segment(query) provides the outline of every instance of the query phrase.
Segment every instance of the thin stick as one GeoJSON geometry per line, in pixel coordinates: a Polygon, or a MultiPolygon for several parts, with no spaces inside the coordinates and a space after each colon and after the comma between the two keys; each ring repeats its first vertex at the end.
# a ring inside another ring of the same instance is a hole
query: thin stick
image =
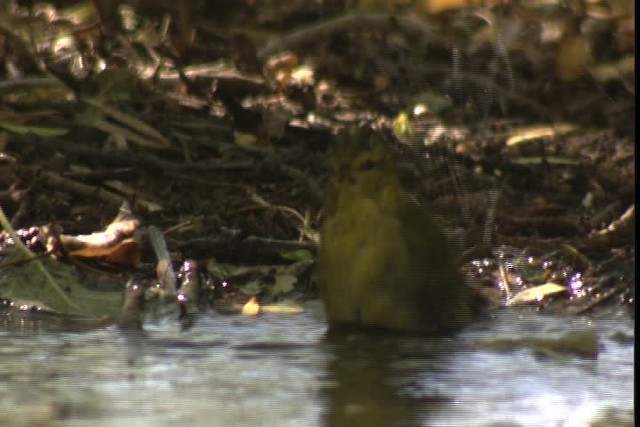
{"type": "Polygon", "coordinates": [[[424,35],[446,45],[453,45],[452,41],[437,33],[433,27],[409,16],[397,16],[385,13],[348,13],[337,17],[328,19],[292,32],[268,44],[258,51],[259,58],[263,58],[280,51],[287,50],[308,42],[320,39],[334,33],[362,29],[397,27],[401,30],[424,35]]]}

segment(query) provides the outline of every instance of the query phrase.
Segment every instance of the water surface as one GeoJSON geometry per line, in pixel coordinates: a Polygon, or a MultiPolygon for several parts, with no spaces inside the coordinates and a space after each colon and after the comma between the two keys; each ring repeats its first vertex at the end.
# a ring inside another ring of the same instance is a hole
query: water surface
{"type": "Polygon", "coordinates": [[[597,417],[606,417],[599,425],[613,425],[618,417],[629,421],[633,410],[634,326],[630,318],[593,319],[586,317],[563,318],[519,311],[503,311],[453,337],[436,339],[356,333],[327,337],[320,305],[312,303],[300,315],[263,315],[255,318],[214,314],[203,315],[192,330],[180,331],[177,322],[166,321],[145,324],[145,334],[126,334],[111,326],[83,332],[55,331],[41,325],[13,325],[0,330],[0,425],[119,426],[388,426],[578,426],[595,425],[597,417]],[[600,346],[596,358],[572,354],[544,355],[525,345],[497,350],[486,346],[486,342],[552,337],[584,332],[596,334],[600,346]]]}

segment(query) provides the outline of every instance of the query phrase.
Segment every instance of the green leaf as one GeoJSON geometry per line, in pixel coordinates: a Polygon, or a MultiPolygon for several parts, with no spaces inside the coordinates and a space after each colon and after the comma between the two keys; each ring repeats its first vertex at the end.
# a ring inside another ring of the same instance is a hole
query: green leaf
{"type": "Polygon", "coordinates": [[[15,304],[40,307],[62,315],[81,315],[96,318],[106,316],[116,316],[120,310],[122,298],[122,292],[116,291],[99,291],[93,290],[81,283],[77,270],[73,267],[47,258],[26,259],[13,248],[5,251],[5,265],[0,276],[0,297],[12,300],[15,304]],[[41,263],[63,291],[63,296],[49,283],[37,267],[37,263],[41,263]]]}
{"type": "Polygon", "coordinates": [[[32,133],[38,136],[45,137],[53,137],[65,135],[69,129],[48,127],[25,125],[12,124],[5,122],[0,122],[0,127],[17,134],[23,135],[28,133],[32,133]]]}
{"type": "Polygon", "coordinates": [[[576,166],[580,166],[580,161],[576,159],[567,157],[555,156],[547,156],[543,158],[539,156],[527,157],[522,156],[512,159],[513,163],[523,165],[539,165],[546,164],[553,165],[576,166]]]}
{"type": "Polygon", "coordinates": [[[313,254],[309,250],[305,249],[296,250],[292,251],[284,252],[279,255],[286,260],[294,261],[313,260],[314,258],[313,254]]]}
{"type": "Polygon", "coordinates": [[[414,130],[408,115],[402,111],[396,118],[393,124],[393,132],[395,136],[399,138],[408,137],[415,135],[415,130],[414,130]]]}

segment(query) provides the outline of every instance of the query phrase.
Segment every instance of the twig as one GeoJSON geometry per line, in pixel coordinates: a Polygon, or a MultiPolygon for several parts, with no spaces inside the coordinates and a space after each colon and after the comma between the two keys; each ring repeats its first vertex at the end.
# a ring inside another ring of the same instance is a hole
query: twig
{"type": "Polygon", "coordinates": [[[256,163],[254,159],[230,161],[226,159],[222,160],[210,160],[198,162],[187,163],[162,159],[150,154],[138,153],[127,150],[118,150],[104,151],[94,147],[90,147],[68,141],[55,138],[34,138],[28,141],[42,149],[54,152],[58,151],[76,156],[86,161],[96,162],[103,166],[112,166],[122,167],[129,166],[149,168],[154,171],[182,171],[213,172],[223,170],[227,171],[248,170],[254,168],[256,163]]]}
{"type": "Polygon", "coordinates": [[[149,148],[166,149],[170,147],[171,143],[158,131],[144,122],[117,109],[92,98],[84,98],[83,101],[110,117],[119,122],[138,132],[138,135],[120,126],[114,125],[104,120],[94,119],[87,125],[98,123],[101,126],[93,126],[108,132],[116,132],[123,133],[129,139],[149,148]]]}
{"type": "Polygon", "coordinates": [[[10,92],[14,91],[18,89],[27,88],[55,86],[67,88],[57,78],[49,77],[26,77],[24,78],[20,78],[3,81],[0,81],[0,93],[5,92],[10,92]]]}
{"type": "Polygon", "coordinates": [[[507,273],[505,266],[503,262],[499,262],[499,272],[507,298],[507,302],[511,300],[512,294],[511,295],[510,285],[507,273]]]}
{"type": "Polygon", "coordinates": [[[628,232],[630,228],[634,226],[635,214],[635,204],[633,204],[627,208],[627,209],[621,216],[610,223],[605,229],[596,231],[592,233],[601,236],[607,236],[621,231],[628,232]]]}
{"type": "Polygon", "coordinates": [[[408,16],[396,16],[385,13],[349,13],[335,18],[331,18],[292,32],[277,40],[271,42],[258,51],[258,57],[262,59],[279,51],[290,49],[305,43],[324,38],[334,33],[360,29],[381,28],[396,27],[401,30],[426,36],[446,45],[453,45],[452,40],[436,33],[436,29],[426,23],[408,16]]]}
{"type": "Polygon", "coordinates": [[[41,172],[42,179],[46,184],[51,185],[61,190],[65,190],[81,196],[95,198],[115,206],[119,206],[127,200],[122,197],[98,187],[87,185],[70,180],[52,172],[41,172]]]}
{"type": "Polygon", "coordinates": [[[219,260],[238,260],[252,262],[260,262],[264,261],[283,262],[282,253],[298,250],[307,250],[313,253],[317,250],[317,244],[310,242],[305,242],[264,238],[250,236],[242,240],[214,239],[193,239],[179,245],[179,249],[186,257],[199,258],[215,258],[219,260]]]}
{"type": "Polygon", "coordinates": [[[157,264],[156,271],[162,288],[167,294],[176,295],[177,281],[176,276],[171,263],[171,259],[164,236],[160,230],[154,225],[150,225],[147,230],[149,242],[151,243],[153,250],[158,262],[157,264]]]}

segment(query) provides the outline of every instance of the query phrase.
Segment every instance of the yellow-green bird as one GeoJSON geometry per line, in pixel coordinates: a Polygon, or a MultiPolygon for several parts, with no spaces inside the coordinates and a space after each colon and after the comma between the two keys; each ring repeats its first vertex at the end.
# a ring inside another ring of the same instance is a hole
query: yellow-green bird
{"type": "Polygon", "coordinates": [[[426,209],[411,196],[395,155],[387,148],[384,138],[380,133],[359,129],[353,130],[338,140],[331,161],[332,169],[318,261],[318,278],[320,293],[330,327],[349,326],[377,327],[395,331],[434,335],[454,331],[472,321],[469,289],[465,284],[452,257],[446,238],[426,209]]]}

